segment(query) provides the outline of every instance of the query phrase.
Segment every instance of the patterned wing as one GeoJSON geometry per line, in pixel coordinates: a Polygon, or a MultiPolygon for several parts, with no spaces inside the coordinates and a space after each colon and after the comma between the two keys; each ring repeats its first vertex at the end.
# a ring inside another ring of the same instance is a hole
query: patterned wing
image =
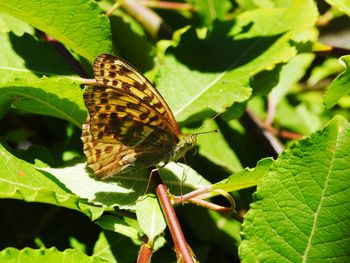
{"type": "Polygon", "coordinates": [[[139,100],[152,107],[156,112],[158,116],[163,116],[170,132],[175,133],[178,137],[180,133],[176,120],[167,104],[160,94],[146,78],[135,68],[123,60],[114,56],[106,54],[102,54],[95,59],[94,66],[94,73],[96,80],[99,85],[113,87],[123,93],[128,94],[139,99],[139,100]]]}
{"type": "Polygon", "coordinates": [[[94,65],[94,71],[98,86],[89,86],[84,93],[84,99],[89,115],[83,126],[82,140],[84,144],[84,152],[87,157],[89,167],[93,169],[96,176],[106,178],[133,169],[150,167],[160,162],[172,149],[178,141],[179,130],[174,117],[166,103],[157,91],[146,78],[125,62],[115,57],[108,55],[101,55],[96,58],[94,65]]]}

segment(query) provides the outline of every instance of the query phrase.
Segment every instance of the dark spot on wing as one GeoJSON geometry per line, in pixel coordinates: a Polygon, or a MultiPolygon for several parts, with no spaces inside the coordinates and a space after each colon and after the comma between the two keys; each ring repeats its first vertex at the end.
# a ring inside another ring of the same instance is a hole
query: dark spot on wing
{"type": "Polygon", "coordinates": [[[132,103],[128,102],[130,103],[127,103],[126,107],[132,109],[138,109],[139,107],[139,105],[132,103]]]}
{"type": "Polygon", "coordinates": [[[126,82],[122,82],[122,83],[121,87],[126,90],[129,90],[131,86],[130,84],[126,82]]]}

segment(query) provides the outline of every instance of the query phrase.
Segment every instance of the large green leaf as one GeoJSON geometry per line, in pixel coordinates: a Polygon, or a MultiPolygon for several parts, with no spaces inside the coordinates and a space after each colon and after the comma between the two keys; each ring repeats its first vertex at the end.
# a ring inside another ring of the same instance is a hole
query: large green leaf
{"type": "Polygon", "coordinates": [[[6,150],[1,144],[0,147],[0,198],[12,198],[32,202],[39,202],[51,204],[77,210],[87,215],[93,220],[99,217],[104,210],[100,207],[90,204],[65,190],[62,186],[63,185],[52,178],[46,177],[35,169],[34,165],[17,158],[6,150]]]}
{"type": "Polygon", "coordinates": [[[340,117],[336,117],[322,130],[295,144],[285,151],[281,155],[258,186],[253,205],[247,214],[243,226],[243,234],[244,240],[240,248],[240,254],[243,262],[274,260],[276,262],[346,262],[350,255],[348,248],[350,236],[350,203],[349,199],[350,193],[350,178],[349,174],[350,166],[350,146],[349,142],[350,126],[348,122],[340,117]]]}
{"type": "Polygon", "coordinates": [[[86,110],[84,105],[79,81],[73,77],[73,73],[65,60],[61,58],[49,44],[38,41],[32,36],[27,34],[21,37],[10,34],[0,34],[0,46],[3,52],[0,55],[0,116],[4,115],[11,106],[21,110],[37,114],[52,116],[66,120],[80,127],[86,115],[86,110]]]}
{"type": "Polygon", "coordinates": [[[102,11],[95,2],[86,0],[77,1],[63,0],[46,1],[46,0],[23,1],[13,0],[0,0],[0,10],[8,13],[22,20],[46,33],[50,36],[58,40],[66,46],[87,59],[91,61],[97,55],[103,53],[112,53],[111,36],[110,28],[108,18],[101,14],[102,11]]]}
{"type": "Polygon", "coordinates": [[[196,145],[198,148],[198,152],[212,162],[222,167],[226,170],[230,172],[234,172],[239,170],[242,168],[240,162],[238,158],[234,152],[230,147],[224,136],[220,131],[213,132],[220,129],[214,120],[206,120],[200,128],[192,129],[184,129],[184,132],[188,134],[198,133],[205,132],[210,132],[205,134],[198,134],[197,139],[196,145]]]}
{"type": "Polygon", "coordinates": [[[307,1],[294,1],[286,8],[268,8],[244,12],[232,21],[222,22],[216,21],[210,31],[190,29],[183,33],[184,29],[176,35],[173,42],[158,46],[166,50],[164,55],[159,57],[161,66],[156,83],[162,93],[169,103],[177,119],[183,121],[196,114],[208,115],[208,109],[221,112],[236,102],[244,102],[252,96],[252,90],[249,79],[258,73],[272,68],[277,64],[286,62],[297,54],[297,48],[291,45],[291,41],[297,31],[302,31],[314,25],[317,17],[317,9],[312,1],[307,1]]]}
{"type": "Polygon", "coordinates": [[[137,253],[139,249],[141,242],[135,242],[135,240],[113,232],[109,231],[105,231],[100,233],[99,237],[94,247],[93,256],[100,258],[105,262],[109,262],[113,263],[120,262],[120,263],[127,262],[134,262],[137,257],[137,253]]]}
{"type": "Polygon", "coordinates": [[[273,162],[271,158],[267,158],[259,161],[256,167],[252,169],[247,168],[242,170],[215,184],[212,187],[213,190],[218,189],[229,192],[243,189],[251,187],[256,186],[261,179],[267,174],[273,162]]]}
{"type": "Polygon", "coordinates": [[[71,249],[67,249],[64,251],[60,251],[55,248],[48,248],[50,249],[42,248],[38,249],[26,248],[22,249],[24,250],[20,250],[13,248],[7,248],[0,252],[0,261],[9,263],[14,262],[14,263],[19,262],[33,262],[40,263],[55,262],[76,263],[74,262],[86,263],[105,262],[97,257],[90,257],[83,253],[79,251],[71,249]]]}
{"type": "Polygon", "coordinates": [[[210,26],[214,20],[219,19],[224,20],[228,12],[232,6],[232,5],[231,1],[225,0],[220,1],[210,0],[187,0],[187,2],[191,3],[193,7],[196,11],[194,14],[199,16],[201,18],[202,24],[207,25],[205,26],[210,26]]]}
{"type": "Polygon", "coordinates": [[[115,216],[110,215],[106,215],[101,217],[95,222],[103,228],[107,230],[113,231],[130,238],[141,243],[141,241],[139,241],[140,237],[139,233],[138,232],[138,225],[136,220],[127,218],[128,219],[115,216]]]}
{"type": "Polygon", "coordinates": [[[144,193],[147,183],[149,174],[149,170],[140,170],[132,174],[124,174],[116,179],[104,180],[98,179],[87,172],[86,163],[80,163],[73,166],[62,168],[40,168],[40,170],[49,173],[60,181],[66,189],[78,196],[96,204],[101,205],[107,208],[111,208],[115,206],[118,206],[123,209],[135,210],[136,199],[144,193]]]}
{"type": "Polygon", "coordinates": [[[25,79],[18,79],[12,82],[7,82],[6,84],[0,85],[0,104],[1,114],[5,113],[11,104],[16,108],[25,111],[36,114],[46,115],[64,119],[80,127],[86,117],[86,113],[82,98],[82,91],[78,83],[69,79],[49,79],[44,77],[43,79],[29,82],[25,79]]]}
{"type": "Polygon", "coordinates": [[[283,67],[280,74],[280,78],[278,83],[272,90],[269,96],[271,103],[278,104],[287,93],[291,91],[304,75],[306,70],[310,65],[314,58],[313,54],[299,54],[291,60],[285,65],[283,67]]]}
{"type": "Polygon", "coordinates": [[[21,20],[14,17],[8,14],[4,13],[0,13],[0,32],[3,33],[13,32],[16,36],[23,36],[25,33],[32,34],[34,33],[34,28],[29,25],[21,20]]]}
{"type": "Polygon", "coordinates": [[[337,8],[345,13],[349,16],[350,16],[350,4],[348,0],[326,0],[326,2],[327,2],[332,6],[337,8]]]}
{"type": "Polygon", "coordinates": [[[329,108],[333,107],[339,100],[339,99],[348,94],[349,94],[350,90],[350,84],[349,86],[350,80],[349,68],[350,60],[350,56],[344,56],[339,59],[339,62],[345,67],[345,71],[342,73],[336,78],[334,80],[329,86],[326,91],[324,101],[325,107],[329,108]]]}
{"type": "Polygon", "coordinates": [[[210,183],[193,169],[185,164],[180,163],[170,162],[165,166],[159,169],[160,174],[163,181],[168,187],[172,194],[176,194],[179,195],[198,189],[198,188],[210,185],[210,183]]]}

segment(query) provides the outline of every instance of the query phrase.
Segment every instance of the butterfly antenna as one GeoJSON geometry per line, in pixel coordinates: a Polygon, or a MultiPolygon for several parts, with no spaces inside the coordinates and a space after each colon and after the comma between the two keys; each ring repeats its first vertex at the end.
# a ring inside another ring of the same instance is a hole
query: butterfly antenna
{"type": "MultiPolygon", "coordinates": [[[[207,121],[209,121],[214,120],[225,111],[229,109],[229,107],[226,107],[224,111],[223,112],[219,112],[217,113],[212,117],[207,121]]],[[[197,134],[202,134],[207,133],[218,132],[219,130],[217,129],[213,131],[204,132],[194,133],[197,134]]],[[[197,129],[199,130],[203,127],[204,123],[197,129]]]]}
{"type": "MultiPolygon", "coordinates": [[[[224,112],[219,112],[217,113],[211,118],[208,120],[213,120],[217,118],[217,117],[223,113],[224,112]]],[[[224,111],[228,110],[229,108],[230,107],[226,107],[224,111]]]]}
{"type": "Polygon", "coordinates": [[[203,134],[214,133],[219,132],[219,129],[214,129],[216,130],[201,132],[193,133],[193,135],[198,135],[203,134]]]}

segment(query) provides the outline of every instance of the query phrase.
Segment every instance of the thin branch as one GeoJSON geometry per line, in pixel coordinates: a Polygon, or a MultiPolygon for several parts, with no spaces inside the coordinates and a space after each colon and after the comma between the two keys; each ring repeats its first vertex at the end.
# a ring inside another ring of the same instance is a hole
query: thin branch
{"type": "Polygon", "coordinates": [[[258,139],[261,145],[265,150],[268,154],[275,158],[277,158],[278,154],[282,152],[284,148],[280,141],[277,139],[275,135],[271,133],[257,117],[254,113],[247,109],[243,115],[240,119],[240,121],[247,131],[253,135],[254,137],[258,139]]]}
{"type": "Polygon", "coordinates": [[[199,206],[201,206],[208,209],[218,212],[229,213],[233,211],[232,208],[233,207],[227,207],[218,205],[204,200],[199,198],[192,198],[187,201],[190,202],[199,206]]]}
{"type": "Polygon", "coordinates": [[[202,187],[200,188],[183,195],[179,196],[175,196],[174,199],[174,203],[177,204],[182,203],[189,200],[189,199],[194,198],[200,195],[207,193],[211,190],[211,186],[207,186],[209,187],[202,187]]]}
{"type": "Polygon", "coordinates": [[[145,242],[141,245],[141,246],[139,251],[137,259],[137,263],[150,263],[153,251],[151,247],[145,242]]]}
{"type": "Polygon", "coordinates": [[[330,22],[331,21],[332,21],[334,17],[333,12],[335,10],[330,9],[328,10],[322,15],[320,15],[316,21],[316,26],[319,27],[323,27],[327,26],[330,22]]]}
{"type": "Polygon", "coordinates": [[[156,171],[153,176],[154,176],[154,180],[156,184],[156,192],[165,217],[173,240],[176,254],[178,261],[182,261],[187,263],[194,262],[190,247],[189,246],[186,241],[179,223],[173,207],[168,194],[168,189],[162,181],[158,172],[156,171]]]}
{"type": "Polygon", "coordinates": [[[164,23],[164,22],[160,16],[150,9],[144,6],[137,1],[133,0],[123,0],[121,5],[125,12],[126,12],[141,24],[144,28],[150,35],[153,39],[164,38],[171,38],[173,32],[168,25],[164,23]]]}
{"type": "Polygon", "coordinates": [[[142,0],[138,2],[142,3],[141,4],[150,8],[160,9],[175,10],[183,10],[194,11],[194,7],[190,4],[188,3],[184,3],[165,1],[160,1],[146,0],[142,0]]]}
{"type": "Polygon", "coordinates": [[[44,34],[43,37],[44,41],[45,41],[51,44],[52,46],[63,58],[80,77],[88,77],[88,75],[84,69],[81,65],[72,55],[66,48],[65,46],[58,41],[52,37],[46,34],[44,34]]]}
{"type": "Polygon", "coordinates": [[[342,48],[331,46],[328,45],[328,48],[326,50],[316,51],[314,53],[319,56],[330,56],[337,57],[337,58],[341,56],[348,55],[350,54],[350,49],[342,48]]]}
{"type": "Polygon", "coordinates": [[[292,140],[300,139],[305,136],[301,135],[303,134],[295,133],[290,131],[282,130],[278,130],[274,128],[271,126],[266,126],[266,129],[270,131],[273,134],[282,138],[292,140]]]}
{"type": "Polygon", "coordinates": [[[268,96],[267,116],[264,123],[266,127],[267,126],[271,126],[272,123],[275,116],[276,109],[276,105],[277,107],[275,100],[271,97],[273,96],[268,96]]]}
{"type": "Polygon", "coordinates": [[[235,207],[235,202],[231,195],[228,193],[219,189],[215,189],[213,190],[211,186],[207,187],[203,187],[181,196],[174,196],[174,204],[182,204],[185,202],[189,202],[205,208],[213,210],[213,211],[222,212],[228,213],[233,211],[235,207]],[[210,193],[213,193],[211,192],[216,192],[223,196],[224,197],[230,202],[231,206],[229,207],[222,206],[203,200],[204,199],[210,197],[210,193]]]}
{"type": "Polygon", "coordinates": [[[117,9],[121,6],[121,1],[118,1],[113,5],[112,6],[106,13],[106,16],[111,16],[115,11],[117,9]]]}

